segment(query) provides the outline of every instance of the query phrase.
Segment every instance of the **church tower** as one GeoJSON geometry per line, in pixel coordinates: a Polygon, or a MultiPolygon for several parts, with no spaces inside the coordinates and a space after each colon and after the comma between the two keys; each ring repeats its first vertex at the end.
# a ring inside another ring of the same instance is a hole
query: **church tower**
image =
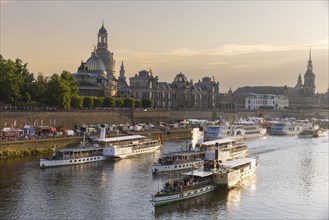
{"type": "Polygon", "coordinates": [[[116,79],[115,78],[115,62],[113,54],[108,49],[108,35],[107,31],[104,26],[104,22],[102,22],[102,26],[99,30],[98,35],[98,40],[96,54],[99,58],[101,58],[105,66],[107,74],[107,78],[110,80],[116,79]]]}
{"type": "Polygon", "coordinates": [[[127,85],[125,74],[125,68],[124,70],[123,60],[120,68],[120,73],[119,71],[120,75],[118,78],[118,82],[119,84],[123,84],[127,85]]]}
{"type": "Polygon", "coordinates": [[[296,86],[294,87],[300,89],[303,87],[301,74],[299,74],[296,86]]]}
{"type": "Polygon", "coordinates": [[[309,96],[311,96],[315,94],[315,74],[313,72],[313,67],[311,57],[311,49],[310,47],[309,58],[308,64],[307,66],[307,70],[304,75],[304,83],[303,87],[304,95],[309,96]]]}

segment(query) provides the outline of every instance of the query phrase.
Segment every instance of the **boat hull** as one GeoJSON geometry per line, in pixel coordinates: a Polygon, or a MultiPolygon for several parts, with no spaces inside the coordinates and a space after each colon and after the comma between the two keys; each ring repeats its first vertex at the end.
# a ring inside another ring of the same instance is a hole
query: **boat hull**
{"type": "Polygon", "coordinates": [[[157,145],[155,146],[146,147],[140,148],[136,148],[126,147],[116,148],[110,147],[106,147],[103,152],[103,155],[107,157],[118,158],[123,158],[132,157],[137,155],[151,153],[157,150],[161,147],[161,145],[157,145]]]}
{"type": "Polygon", "coordinates": [[[155,207],[173,202],[175,202],[192,198],[215,190],[217,186],[213,185],[209,185],[196,189],[187,191],[180,193],[163,196],[153,196],[152,201],[152,203],[155,207]]]}
{"type": "Polygon", "coordinates": [[[190,162],[177,164],[166,165],[158,164],[154,164],[151,169],[152,171],[152,173],[166,172],[175,171],[180,171],[186,169],[190,169],[194,167],[199,167],[203,166],[203,160],[199,160],[199,161],[190,162]]]}
{"type": "Polygon", "coordinates": [[[94,162],[109,159],[108,157],[100,156],[93,156],[89,157],[85,157],[68,159],[55,160],[49,159],[40,159],[40,168],[53,167],[70,165],[86,163],[94,162]]]}

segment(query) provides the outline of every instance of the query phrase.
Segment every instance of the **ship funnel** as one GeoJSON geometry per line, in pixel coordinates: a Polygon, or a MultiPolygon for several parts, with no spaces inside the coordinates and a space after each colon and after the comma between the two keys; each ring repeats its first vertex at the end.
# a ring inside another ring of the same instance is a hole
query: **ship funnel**
{"type": "Polygon", "coordinates": [[[100,133],[100,140],[105,140],[105,133],[106,135],[105,127],[103,126],[101,126],[100,133]]]}

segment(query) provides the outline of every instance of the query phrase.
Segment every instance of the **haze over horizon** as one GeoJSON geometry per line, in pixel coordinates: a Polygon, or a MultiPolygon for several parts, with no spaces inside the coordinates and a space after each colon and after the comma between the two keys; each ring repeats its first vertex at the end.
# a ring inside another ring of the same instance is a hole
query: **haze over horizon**
{"type": "Polygon", "coordinates": [[[109,50],[114,53],[116,64],[116,76],[118,76],[122,59],[125,67],[127,80],[143,69],[152,69],[154,75],[157,75],[162,82],[172,82],[177,73],[182,72],[195,82],[207,76],[215,78],[220,84],[220,92],[227,92],[231,86],[233,91],[242,86],[284,86],[295,87],[299,72],[303,77],[306,70],[310,45],[312,49],[313,70],[316,76],[316,92],[324,92],[329,88],[328,75],[328,1],[198,1],[53,1],[49,2],[29,1],[1,0],[0,9],[0,53],[6,59],[19,59],[28,64],[29,71],[35,74],[40,72],[47,76],[67,70],[72,73],[76,72],[81,60],[86,61],[97,42],[97,34],[103,20],[108,33],[109,50]]]}

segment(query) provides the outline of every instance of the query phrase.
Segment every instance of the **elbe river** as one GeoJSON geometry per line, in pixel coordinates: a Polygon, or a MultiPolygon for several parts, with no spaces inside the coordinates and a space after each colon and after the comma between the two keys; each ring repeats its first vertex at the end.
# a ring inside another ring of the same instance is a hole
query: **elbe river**
{"type": "Polygon", "coordinates": [[[0,219],[180,219],[184,218],[189,219],[328,219],[328,137],[314,138],[299,138],[295,136],[268,136],[263,138],[248,140],[243,141],[248,144],[250,158],[259,155],[259,165],[255,173],[252,177],[245,179],[236,187],[230,190],[219,190],[194,198],[154,208],[150,201],[151,195],[157,192],[169,178],[175,178],[175,174],[167,174],[156,176],[151,175],[151,167],[155,160],[164,152],[176,151],[186,146],[186,140],[165,142],[163,149],[155,153],[127,159],[117,160],[110,160],[70,166],[40,169],[39,164],[40,157],[29,157],[5,159],[0,160],[0,188],[1,192],[0,203],[0,219]]]}

